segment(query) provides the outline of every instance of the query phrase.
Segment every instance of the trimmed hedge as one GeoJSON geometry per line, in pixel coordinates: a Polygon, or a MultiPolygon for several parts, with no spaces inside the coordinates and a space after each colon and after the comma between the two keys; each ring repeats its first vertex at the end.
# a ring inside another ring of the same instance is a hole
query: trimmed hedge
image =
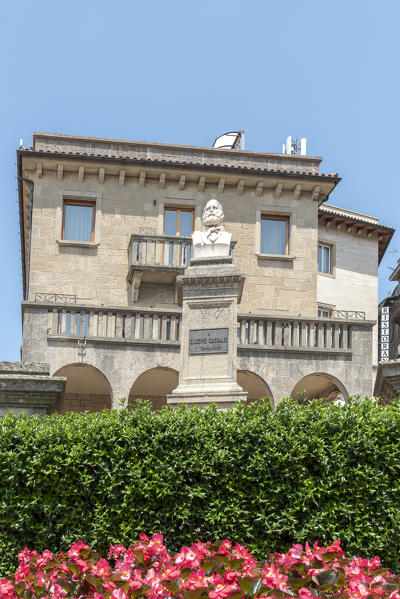
{"type": "Polygon", "coordinates": [[[111,543],[129,544],[142,532],[164,532],[168,546],[175,550],[196,540],[227,537],[247,544],[257,558],[271,551],[284,551],[294,543],[318,540],[325,545],[339,538],[346,552],[371,556],[380,555],[384,564],[400,571],[400,401],[384,407],[366,399],[342,407],[314,402],[302,406],[287,400],[272,411],[267,401],[222,412],[214,408],[173,411],[167,408],[155,413],[143,405],[132,411],[107,411],[95,414],[55,415],[43,418],[6,416],[0,420],[0,570],[5,574],[15,568],[17,552],[24,546],[37,549],[63,550],[80,538],[104,554],[111,543]]]}

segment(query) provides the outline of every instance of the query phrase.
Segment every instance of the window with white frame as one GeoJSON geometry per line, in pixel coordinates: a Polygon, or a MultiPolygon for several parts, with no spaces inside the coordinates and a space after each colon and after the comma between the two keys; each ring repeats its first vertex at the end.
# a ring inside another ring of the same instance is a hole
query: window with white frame
{"type": "Polygon", "coordinates": [[[332,246],[328,244],[320,243],[318,245],[318,272],[325,274],[332,274],[332,246]]]}
{"type": "Polygon", "coordinates": [[[318,318],[331,318],[332,314],[332,309],[328,308],[320,307],[318,307],[318,318]]]}

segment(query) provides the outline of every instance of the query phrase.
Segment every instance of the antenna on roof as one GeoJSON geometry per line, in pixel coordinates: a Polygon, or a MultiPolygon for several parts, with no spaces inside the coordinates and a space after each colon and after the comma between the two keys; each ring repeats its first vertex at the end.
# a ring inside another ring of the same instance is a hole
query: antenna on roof
{"type": "Polygon", "coordinates": [[[306,155],[306,150],[307,138],[301,138],[299,143],[299,138],[292,138],[292,136],[288,136],[286,139],[286,144],[282,144],[282,153],[290,155],[306,155]]]}
{"type": "Polygon", "coordinates": [[[245,131],[231,131],[223,134],[216,138],[212,146],[214,148],[222,149],[245,150],[245,131]]]}
{"type": "Polygon", "coordinates": [[[24,139],[20,138],[20,142],[19,147],[23,147],[23,140],[24,139]]]}

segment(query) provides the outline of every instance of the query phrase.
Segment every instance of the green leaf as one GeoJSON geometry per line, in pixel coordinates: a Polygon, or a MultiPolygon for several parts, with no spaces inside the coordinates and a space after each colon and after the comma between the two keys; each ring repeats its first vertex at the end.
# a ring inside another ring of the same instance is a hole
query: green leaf
{"type": "Polygon", "coordinates": [[[160,581],[160,584],[164,587],[174,595],[180,592],[180,588],[179,583],[175,580],[171,580],[173,581],[160,581]]]}
{"type": "Polygon", "coordinates": [[[250,587],[248,593],[251,597],[253,597],[257,594],[258,594],[262,586],[262,579],[260,578],[258,579],[253,580],[253,583],[250,587]]]}
{"type": "Polygon", "coordinates": [[[334,569],[329,569],[321,572],[316,575],[315,577],[318,582],[318,584],[322,586],[326,586],[331,585],[337,583],[340,577],[340,574],[334,569]]]}
{"type": "Polygon", "coordinates": [[[254,579],[254,578],[249,576],[245,576],[237,579],[237,582],[239,585],[243,590],[246,595],[250,595],[250,589],[251,589],[253,585],[258,579],[254,579]]]}

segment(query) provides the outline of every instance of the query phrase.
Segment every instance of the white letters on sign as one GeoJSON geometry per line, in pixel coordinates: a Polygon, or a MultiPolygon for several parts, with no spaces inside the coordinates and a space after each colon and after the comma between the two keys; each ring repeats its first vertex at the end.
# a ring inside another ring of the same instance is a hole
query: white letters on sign
{"type": "Polygon", "coordinates": [[[389,327],[390,317],[390,306],[386,306],[381,308],[380,319],[380,324],[381,328],[380,333],[380,354],[379,358],[381,362],[384,361],[389,361],[389,353],[390,331],[389,327]]]}

